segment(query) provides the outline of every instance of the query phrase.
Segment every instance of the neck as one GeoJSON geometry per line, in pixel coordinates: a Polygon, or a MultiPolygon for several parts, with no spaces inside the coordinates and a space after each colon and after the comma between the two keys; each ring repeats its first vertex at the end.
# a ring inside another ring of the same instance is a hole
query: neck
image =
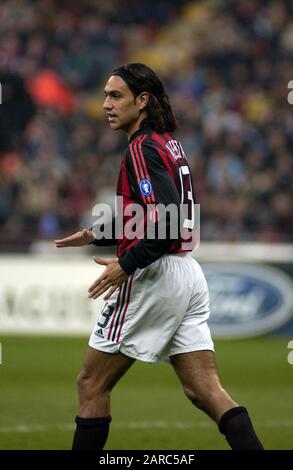
{"type": "Polygon", "coordinates": [[[141,122],[145,119],[146,115],[147,114],[143,113],[142,114],[138,119],[138,120],[131,124],[128,130],[127,129],[127,133],[128,141],[129,141],[131,137],[135,132],[139,130],[141,122]]]}

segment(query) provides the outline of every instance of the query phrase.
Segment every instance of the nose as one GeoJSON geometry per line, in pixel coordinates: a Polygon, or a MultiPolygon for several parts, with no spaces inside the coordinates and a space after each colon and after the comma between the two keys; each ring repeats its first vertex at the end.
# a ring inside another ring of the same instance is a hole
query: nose
{"type": "Polygon", "coordinates": [[[112,108],[112,106],[111,101],[109,96],[108,95],[105,99],[104,103],[103,104],[103,109],[106,110],[111,110],[112,108]]]}

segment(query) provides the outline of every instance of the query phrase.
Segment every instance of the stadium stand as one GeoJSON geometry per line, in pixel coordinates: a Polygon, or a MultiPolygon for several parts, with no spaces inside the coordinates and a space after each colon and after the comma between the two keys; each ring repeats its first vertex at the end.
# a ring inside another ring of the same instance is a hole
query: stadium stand
{"type": "Polygon", "coordinates": [[[142,61],[155,68],[163,77],[174,103],[180,126],[179,134],[192,168],[198,199],[201,205],[201,240],[206,241],[232,241],[291,242],[293,232],[292,187],[293,113],[287,99],[289,81],[293,79],[293,22],[292,5],[289,1],[259,0],[204,2],[168,1],[164,0],[144,2],[144,9],[138,0],[127,1],[127,8],[118,0],[55,1],[51,0],[3,0],[0,7],[0,81],[3,86],[3,102],[0,106],[0,251],[27,251],[32,241],[39,239],[49,240],[91,224],[91,208],[98,202],[112,202],[118,165],[125,146],[124,137],[108,128],[101,109],[105,79],[114,67],[127,61],[142,61]]]}

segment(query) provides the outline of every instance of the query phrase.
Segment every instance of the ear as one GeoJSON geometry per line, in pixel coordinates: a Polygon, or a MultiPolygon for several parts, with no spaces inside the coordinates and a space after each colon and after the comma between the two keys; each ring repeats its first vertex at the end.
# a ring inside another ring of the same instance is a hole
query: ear
{"type": "Polygon", "coordinates": [[[136,98],[139,110],[141,111],[144,110],[148,103],[149,97],[149,92],[141,92],[136,98]]]}

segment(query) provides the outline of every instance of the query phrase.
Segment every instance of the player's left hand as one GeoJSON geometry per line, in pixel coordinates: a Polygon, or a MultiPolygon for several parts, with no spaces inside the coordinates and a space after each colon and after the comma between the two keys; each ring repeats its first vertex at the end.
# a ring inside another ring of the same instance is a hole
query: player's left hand
{"type": "Polygon", "coordinates": [[[93,258],[97,264],[106,266],[106,268],[101,276],[89,287],[88,292],[89,292],[88,297],[92,299],[95,299],[101,295],[109,289],[110,289],[106,296],[105,295],[104,300],[106,300],[113,294],[116,289],[128,279],[129,275],[125,273],[118,262],[118,261],[111,259],[105,259],[94,257],[93,258]]]}

